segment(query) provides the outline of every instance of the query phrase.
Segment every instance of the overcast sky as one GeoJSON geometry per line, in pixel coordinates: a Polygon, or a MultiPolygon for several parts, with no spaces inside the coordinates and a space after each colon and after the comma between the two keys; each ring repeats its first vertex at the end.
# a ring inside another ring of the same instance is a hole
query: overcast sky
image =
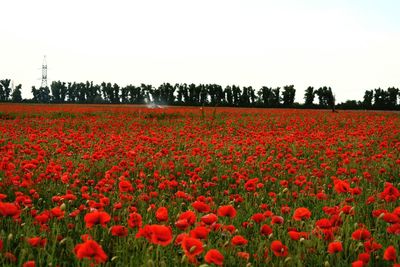
{"type": "Polygon", "coordinates": [[[15,85],[22,83],[24,97],[31,97],[31,85],[40,86],[41,68],[43,54],[47,56],[49,84],[53,80],[72,81],[116,82],[120,85],[147,83],[158,86],[161,82],[180,83],[215,83],[223,85],[234,84],[258,88],[264,85],[273,87],[294,84],[297,90],[296,101],[303,102],[304,89],[309,86],[331,86],[339,102],[349,99],[361,100],[365,90],[379,87],[400,86],[400,0],[253,0],[172,0],[112,1],[72,0],[66,1],[48,0],[25,1],[11,0],[0,3],[0,78],[11,78],[15,85]]]}

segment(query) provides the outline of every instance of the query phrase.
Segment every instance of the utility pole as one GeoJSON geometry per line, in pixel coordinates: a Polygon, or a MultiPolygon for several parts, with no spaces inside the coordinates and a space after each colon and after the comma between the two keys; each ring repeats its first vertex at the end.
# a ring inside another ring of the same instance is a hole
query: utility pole
{"type": "Polygon", "coordinates": [[[46,57],[45,55],[43,60],[42,67],[42,75],[41,88],[43,88],[47,87],[47,66],[46,57]]]}

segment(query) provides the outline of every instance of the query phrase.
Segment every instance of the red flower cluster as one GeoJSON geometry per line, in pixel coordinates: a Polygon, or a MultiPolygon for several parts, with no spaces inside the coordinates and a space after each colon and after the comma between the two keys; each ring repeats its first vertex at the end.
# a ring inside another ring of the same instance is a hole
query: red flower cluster
{"type": "MultiPolygon", "coordinates": [[[[2,233],[0,237],[0,262],[4,265],[34,266],[51,264],[60,266],[78,261],[83,263],[129,266],[136,265],[166,265],[205,264],[221,266],[270,266],[293,265],[300,260],[304,266],[328,265],[379,266],[399,264],[397,241],[400,234],[399,178],[400,158],[400,117],[393,113],[373,112],[331,112],[303,110],[252,109],[174,107],[149,109],[144,106],[8,105],[0,105],[0,222],[2,233]],[[1,116],[11,111],[14,116],[1,116]]],[[[88,93],[95,97],[99,90],[112,97],[112,85],[100,89],[88,87],[88,93]]],[[[138,90],[152,91],[144,85],[128,87],[124,94],[134,97],[138,90]]],[[[201,91],[191,90],[189,95],[179,97],[201,99],[201,91]]],[[[66,85],[66,93],[74,97],[74,85],[66,85]]],[[[179,86],[167,86],[166,95],[174,88],[179,95],[179,86]]]]}

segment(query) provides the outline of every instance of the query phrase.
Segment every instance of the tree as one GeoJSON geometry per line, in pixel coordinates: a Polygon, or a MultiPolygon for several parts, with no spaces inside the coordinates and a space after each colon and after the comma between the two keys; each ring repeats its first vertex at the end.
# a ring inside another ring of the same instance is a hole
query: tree
{"type": "Polygon", "coordinates": [[[87,91],[86,84],[81,82],[77,84],[77,89],[78,103],[85,103],[86,101],[86,97],[87,91]]]}
{"type": "Polygon", "coordinates": [[[293,105],[294,102],[296,89],[295,90],[294,85],[289,85],[291,86],[285,86],[283,87],[282,98],[283,104],[285,107],[289,107],[293,105]]]}
{"type": "Polygon", "coordinates": [[[374,105],[373,105],[375,109],[387,109],[390,105],[389,95],[388,92],[380,88],[376,89],[374,89],[374,105]]]}
{"type": "Polygon", "coordinates": [[[373,94],[373,90],[366,90],[364,95],[364,99],[362,104],[365,109],[371,109],[372,107],[373,94]]]}
{"type": "Polygon", "coordinates": [[[4,80],[0,80],[0,100],[1,102],[8,101],[10,96],[11,90],[11,86],[10,88],[11,82],[11,80],[9,79],[2,79],[4,80]]]}
{"type": "Polygon", "coordinates": [[[98,85],[94,85],[92,80],[91,82],[87,81],[86,84],[86,91],[85,89],[86,95],[86,102],[89,103],[102,103],[103,101],[102,97],[101,96],[101,92],[100,88],[102,88],[98,85]]]}
{"type": "Polygon", "coordinates": [[[142,103],[150,103],[151,101],[150,95],[153,89],[152,85],[146,85],[142,83],[140,87],[141,88],[140,93],[142,100],[141,104],[142,103]]]}
{"type": "Polygon", "coordinates": [[[182,104],[185,103],[188,98],[188,91],[187,84],[181,84],[179,85],[178,85],[177,102],[178,104],[182,104]]]}
{"type": "Polygon", "coordinates": [[[200,85],[195,87],[195,96],[193,105],[207,105],[209,101],[208,100],[209,92],[211,85],[206,85],[200,84],[200,85]]]}
{"type": "Polygon", "coordinates": [[[223,103],[225,103],[225,95],[224,91],[220,85],[214,84],[212,84],[207,86],[208,88],[207,90],[210,97],[210,104],[213,106],[219,105],[223,103]]]}
{"type": "Polygon", "coordinates": [[[240,87],[238,86],[233,85],[232,88],[234,104],[235,106],[239,106],[240,105],[241,93],[240,87]]]}
{"type": "Polygon", "coordinates": [[[258,92],[258,99],[262,106],[266,107],[271,106],[271,104],[270,102],[272,98],[272,88],[269,88],[265,86],[263,86],[258,92]]]}
{"type": "Polygon", "coordinates": [[[112,89],[112,97],[111,101],[113,104],[117,104],[120,103],[120,99],[119,92],[120,88],[118,84],[114,83],[112,89]]]}
{"type": "Polygon", "coordinates": [[[323,87],[319,88],[319,89],[315,91],[315,93],[318,97],[319,105],[321,107],[325,107],[327,106],[326,95],[327,87],[323,87]]]}
{"type": "Polygon", "coordinates": [[[47,87],[41,87],[38,89],[35,88],[35,86],[32,86],[33,101],[37,103],[50,103],[51,98],[50,95],[50,89],[47,87]]]}
{"type": "Polygon", "coordinates": [[[248,87],[248,92],[250,101],[250,105],[252,105],[252,106],[256,104],[257,100],[257,95],[256,97],[255,89],[251,88],[253,87],[252,86],[248,87]]]}
{"type": "MultiPolygon", "coordinates": [[[[65,100],[61,98],[61,93],[63,84],[65,87],[65,83],[63,83],[60,81],[53,81],[50,86],[50,88],[52,96],[52,102],[57,103],[65,102],[63,101],[65,100]]],[[[65,98],[65,95],[64,96],[65,98]]]]}
{"type": "Polygon", "coordinates": [[[311,107],[313,104],[315,96],[314,88],[310,86],[306,89],[304,97],[305,103],[304,105],[308,107],[311,107]]]}
{"type": "Polygon", "coordinates": [[[391,87],[387,89],[388,98],[389,106],[391,109],[395,109],[397,105],[397,100],[399,93],[399,89],[394,87],[391,87]]]}
{"type": "Polygon", "coordinates": [[[343,109],[351,109],[353,110],[362,108],[364,106],[363,103],[364,102],[353,100],[347,100],[346,102],[338,104],[338,108],[343,109]]]}
{"type": "Polygon", "coordinates": [[[233,106],[233,97],[232,88],[231,86],[227,86],[224,90],[224,93],[226,97],[226,101],[227,105],[232,106],[233,106]]]}
{"type": "Polygon", "coordinates": [[[100,89],[103,95],[103,99],[108,103],[113,103],[115,101],[114,98],[114,94],[113,89],[111,83],[107,83],[103,82],[101,85],[101,89],[100,89]]]}
{"type": "Polygon", "coordinates": [[[185,100],[185,104],[191,105],[195,105],[196,101],[196,85],[192,83],[188,87],[188,98],[186,102],[185,100]]]}
{"type": "Polygon", "coordinates": [[[16,86],[12,93],[12,102],[18,103],[22,102],[22,92],[21,94],[22,85],[20,84],[16,86]]]}
{"type": "Polygon", "coordinates": [[[129,85],[125,87],[128,93],[127,100],[127,101],[132,104],[144,104],[144,92],[142,95],[142,89],[141,87],[137,87],[133,85],[129,85]]]}
{"type": "Polygon", "coordinates": [[[241,96],[239,106],[249,106],[250,104],[249,88],[247,87],[243,87],[242,95],[241,96]]]}
{"type": "Polygon", "coordinates": [[[319,106],[322,107],[330,107],[334,113],[335,111],[335,97],[333,93],[331,88],[325,86],[320,88],[315,92],[317,94],[319,101],[319,106]]]}
{"type": "Polygon", "coordinates": [[[122,87],[121,90],[121,103],[125,104],[128,103],[129,88],[126,86],[127,87],[122,87]]]}
{"type": "Polygon", "coordinates": [[[31,90],[33,97],[33,102],[39,102],[39,90],[35,88],[37,87],[33,86],[32,86],[31,90]]]}
{"type": "Polygon", "coordinates": [[[329,104],[327,105],[331,107],[332,112],[335,112],[335,100],[336,100],[331,88],[332,87],[328,87],[327,93],[326,98],[327,96],[327,103],[329,104]]]}
{"type": "Polygon", "coordinates": [[[66,101],[66,97],[68,92],[67,90],[67,86],[65,82],[62,82],[62,84],[58,86],[60,86],[60,98],[61,102],[65,102],[66,101]]]}
{"type": "Polygon", "coordinates": [[[77,89],[77,85],[74,81],[74,83],[69,82],[67,86],[67,96],[68,102],[72,102],[72,103],[76,102],[78,92],[77,89]]]}
{"type": "Polygon", "coordinates": [[[276,87],[278,88],[272,89],[272,95],[271,93],[269,101],[272,106],[276,107],[280,105],[280,87],[276,87]]]}
{"type": "Polygon", "coordinates": [[[164,83],[160,85],[158,89],[159,93],[159,99],[158,103],[161,104],[166,104],[170,105],[174,103],[175,99],[174,93],[176,88],[169,83],[164,83]]]}

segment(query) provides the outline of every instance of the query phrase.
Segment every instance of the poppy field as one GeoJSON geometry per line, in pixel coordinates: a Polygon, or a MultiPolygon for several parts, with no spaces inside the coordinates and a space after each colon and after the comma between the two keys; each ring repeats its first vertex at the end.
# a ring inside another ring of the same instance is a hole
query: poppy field
{"type": "Polygon", "coordinates": [[[0,266],[247,266],[400,266],[400,114],[392,112],[333,112],[322,110],[263,109],[172,107],[151,109],[144,106],[112,105],[20,105],[2,104],[0,108],[0,266]]]}

